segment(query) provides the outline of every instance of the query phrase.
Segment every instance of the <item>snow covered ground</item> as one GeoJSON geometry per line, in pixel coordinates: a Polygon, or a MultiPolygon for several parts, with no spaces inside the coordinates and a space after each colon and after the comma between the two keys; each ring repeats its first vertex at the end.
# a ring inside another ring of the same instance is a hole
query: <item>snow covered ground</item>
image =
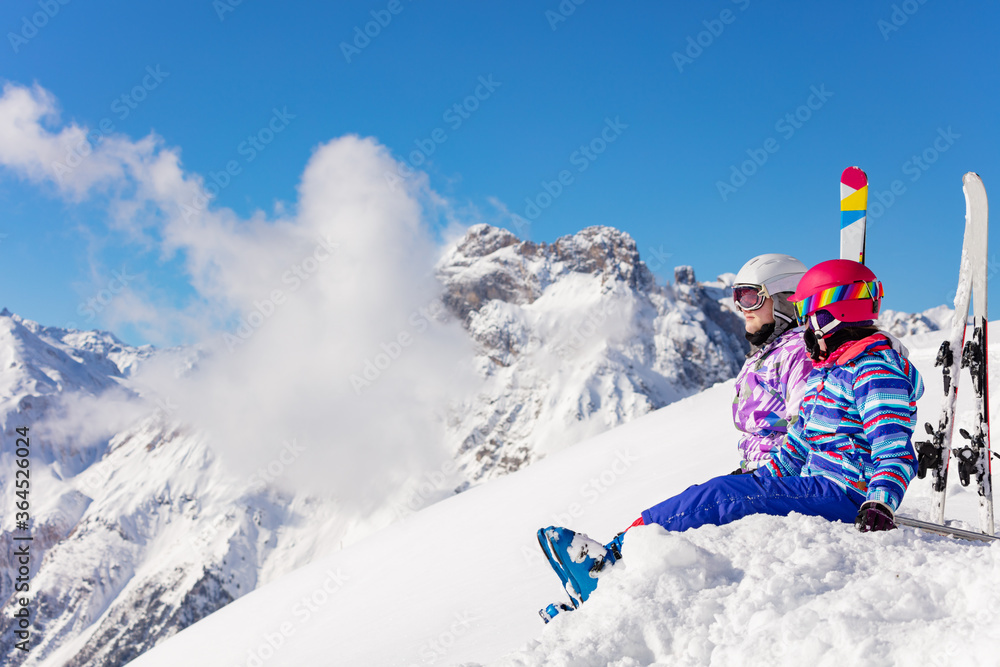
{"type": "MultiPolygon", "coordinates": [[[[543,627],[535,611],[562,596],[559,584],[536,548],[535,529],[550,524],[567,525],[604,541],[631,523],[641,510],[691,484],[732,469],[737,459],[730,410],[732,380],[555,454],[527,468],[431,506],[349,548],[325,557],[237,600],[132,662],[137,667],[185,664],[238,665],[588,665],[997,665],[1000,642],[1000,546],[964,543],[903,528],[891,533],[862,535],[849,526],[807,517],[751,517],[731,525],[670,534],[653,525],[629,533],[623,565],[609,572],[587,605],[543,627]]],[[[936,421],[941,392],[940,373],[932,364],[942,333],[928,333],[904,339],[927,385],[918,418],[936,421]]],[[[976,494],[951,482],[947,515],[975,529],[976,494]]],[[[929,481],[914,480],[900,513],[928,519],[929,481]]],[[[994,387],[1000,360],[991,354],[994,387]]],[[[959,426],[969,419],[960,402],[959,426]]]]}

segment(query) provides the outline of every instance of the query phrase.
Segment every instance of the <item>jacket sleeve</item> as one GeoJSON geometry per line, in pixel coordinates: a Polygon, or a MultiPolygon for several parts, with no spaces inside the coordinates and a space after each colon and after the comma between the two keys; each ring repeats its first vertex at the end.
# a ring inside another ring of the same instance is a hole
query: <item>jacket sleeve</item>
{"type": "Polygon", "coordinates": [[[859,365],[854,380],[854,398],[871,451],[872,471],[868,485],[867,500],[882,502],[895,511],[898,507],[909,484],[916,472],[917,462],[911,439],[916,419],[916,400],[923,392],[922,379],[907,359],[897,357],[899,365],[879,354],[859,365]]]}
{"type": "Polygon", "coordinates": [[[801,441],[800,432],[796,427],[800,408],[806,392],[807,379],[814,367],[803,344],[793,347],[783,361],[779,377],[785,407],[787,436],[776,442],[770,454],[770,460],[775,464],[767,466],[770,470],[762,470],[762,474],[780,476],[798,476],[805,462],[807,452],[801,441]]]}
{"type": "Polygon", "coordinates": [[[766,464],[757,469],[755,475],[767,477],[791,477],[798,476],[805,462],[808,451],[800,439],[800,424],[797,420],[795,424],[790,425],[787,435],[780,448],[774,452],[766,464]]]}
{"type": "Polygon", "coordinates": [[[807,378],[813,368],[813,364],[806,351],[804,345],[798,345],[789,355],[782,367],[780,376],[782,394],[785,401],[787,421],[790,425],[795,422],[805,393],[807,378]]]}
{"type": "Polygon", "coordinates": [[[740,441],[740,449],[744,460],[750,462],[765,462],[783,445],[790,424],[795,422],[805,391],[806,378],[812,369],[812,363],[807,354],[799,332],[789,332],[783,335],[789,337],[770,354],[766,354],[760,362],[750,361],[742,370],[738,379],[737,397],[734,403],[734,420],[738,429],[744,433],[740,441]]]}
{"type": "Polygon", "coordinates": [[[767,433],[745,434],[740,443],[741,454],[747,463],[762,465],[781,447],[786,436],[785,432],[772,431],[767,433]]]}

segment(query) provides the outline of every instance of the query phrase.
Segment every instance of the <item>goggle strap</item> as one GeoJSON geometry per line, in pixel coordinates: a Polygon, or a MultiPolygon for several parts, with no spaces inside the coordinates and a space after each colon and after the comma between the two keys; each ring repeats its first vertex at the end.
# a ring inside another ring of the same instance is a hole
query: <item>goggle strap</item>
{"type": "Polygon", "coordinates": [[[817,315],[815,312],[808,317],[815,336],[818,340],[822,340],[826,334],[833,330],[837,326],[841,324],[841,321],[834,318],[825,327],[820,327],[817,315]]]}
{"type": "Polygon", "coordinates": [[[884,294],[881,282],[876,280],[875,281],[865,282],[860,281],[835,288],[830,288],[800,301],[795,304],[797,317],[802,318],[807,316],[799,314],[805,312],[814,312],[840,300],[870,299],[874,308],[884,294]],[[862,290],[867,293],[860,294],[862,290]]]}

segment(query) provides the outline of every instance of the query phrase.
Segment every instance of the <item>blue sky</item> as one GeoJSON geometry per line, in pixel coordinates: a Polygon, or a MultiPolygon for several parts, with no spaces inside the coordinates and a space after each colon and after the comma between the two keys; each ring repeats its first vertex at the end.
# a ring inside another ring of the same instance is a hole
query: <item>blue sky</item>
{"type": "MultiPolygon", "coordinates": [[[[954,295],[964,216],[961,174],[977,170],[989,190],[999,181],[1000,132],[996,121],[999,6],[988,2],[766,3],[756,0],[695,3],[525,2],[432,3],[424,0],[317,2],[198,0],[99,3],[9,0],[0,7],[0,78],[17,85],[38,84],[56,98],[61,120],[139,140],[153,131],[180,154],[184,170],[224,183],[213,205],[247,216],[295,203],[302,170],[319,144],[349,133],[375,137],[399,159],[427,172],[431,187],[451,201],[463,221],[498,223],[536,241],[550,241],[593,224],[613,225],[632,233],[644,258],[665,282],[676,264],[691,264],[704,281],[762,252],[788,252],[811,264],[838,255],[839,175],[850,164],[864,167],[870,178],[869,264],[885,282],[888,308],[917,311],[946,302],[954,295]],[[730,181],[732,170],[754,156],[761,162],[744,181],[730,181]],[[532,219],[529,226],[515,226],[504,210],[532,219]],[[720,193],[720,181],[740,186],[720,193]]],[[[181,305],[193,295],[182,256],[165,256],[156,245],[109,229],[107,208],[90,196],[76,201],[11,169],[0,169],[0,304],[43,324],[106,327],[105,317],[85,304],[110,286],[142,290],[181,305]]],[[[145,343],[149,336],[117,320],[113,330],[129,342],[145,343]]]]}

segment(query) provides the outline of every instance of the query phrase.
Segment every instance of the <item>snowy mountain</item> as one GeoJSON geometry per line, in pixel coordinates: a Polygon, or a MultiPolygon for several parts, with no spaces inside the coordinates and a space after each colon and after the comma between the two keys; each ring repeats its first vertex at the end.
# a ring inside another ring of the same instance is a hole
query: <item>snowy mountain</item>
{"type": "Polygon", "coordinates": [[[438,266],[446,308],[462,321],[477,345],[476,371],[483,382],[478,392],[452,408],[448,432],[457,447],[459,463],[473,482],[515,470],[545,455],[733,377],[741,366],[747,348],[741,319],[725,305],[727,282],[698,284],[690,267],[677,268],[673,285],[658,286],[627,233],[608,227],[591,227],[548,245],[521,241],[508,230],[477,224],[443,256],[438,266]]]}
{"type": "MultiPolygon", "coordinates": [[[[342,505],[334,496],[280,489],[270,484],[299,446],[291,439],[261,473],[247,479],[224,466],[213,451],[212,436],[181,420],[171,403],[152,392],[141,376],[150,365],[164,362],[181,374],[200,373],[205,352],[199,349],[158,350],[127,346],[107,332],[82,332],[42,326],[4,311],[0,315],[0,423],[9,442],[18,426],[31,432],[33,648],[29,655],[3,644],[0,662],[13,665],[120,665],[255,589],[355,542],[461,489],[480,494],[477,486],[731,378],[742,363],[745,342],[728,294],[732,273],[709,283],[698,283],[690,266],[677,268],[673,285],[658,286],[626,233],[607,227],[592,227],[548,245],[522,241],[503,230],[479,224],[445,251],[437,267],[443,293],[433,315],[459,320],[475,344],[476,390],[440,408],[448,444],[455,457],[450,473],[431,469],[366,511],[342,505]]],[[[12,453],[5,447],[0,455],[0,544],[10,554],[15,534],[12,453]]],[[[0,636],[10,636],[14,563],[0,561],[0,636]]],[[[715,419],[728,434],[728,403],[715,419]]]]}
{"type": "MultiPolygon", "coordinates": [[[[176,422],[162,409],[140,398],[140,391],[130,380],[133,371],[156,353],[153,349],[128,347],[107,333],[73,331],[44,327],[5,311],[0,314],[0,349],[3,365],[0,411],[5,439],[12,444],[16,427],[28,427],[31,446],[30,470],[32,650],[26,654],[4,641],[0,660],[5,664],[121,665],[170,635],[272,578],[335,548],[336,543],[323,544],[322,537],[345,532],[330,507],[317,508],[317,499],[284,496],[271,489],[255,489],[220,470],[203,436],[176,422]]],[[[14,551],[15,522],[12,447],[0,453],[0,545],[6,554],[14,551]]],[[[12,598],[16,564],[5,558],[0,565],[1,636],[12,637],[12,598]]]]}
{"type": "Polygon", "coordinates": [[[879,324],[883,329],[898,337],[906,336],[947,329],[951,324],[953,310],[944,304],[920,313],[905,313],[887,309],[880,312],[879,324]]]}
{"type": "MultiPolygon", "coordinates": [[[[152,352],[149,348],[129,348],[109,334],[98,332],[72,332],[46,328],[24,320],[4,309],[0,314],[0,363],[4,369],[0,377],[0,411],[5,442],[14,443],[16,427],[33,426],[49,416],[56,416],[66,407],[62,400],[66,395],[128,397],[130,393],[124,382],[125,375],[137,362],[152,352]]],[[[101,455],[86,432],[75,432],[57,442],[36,438],[31,454],[35,483],[45,490],[41,506],[34,509],[34,548],[36,566],[45,553],[69,533],[85,510],[89,499],[69,489],[55,491],[45,483],[57,484],[61,478],[74,476],[89,466],[101,455]]],[[[4,447],[0,453],[3,465],[0,480],[4,493],[2,500],[3,531],[0,540],[5,548],[10,547],[14,521],[12,483],[14,466],[12,447],[4,447]]],[[[14,565],[5,559],[0,566],[0,600],[7,600],[13,592],[14,565]]],[[[6,629],[10,620],[4,615],[0,620],[0,630],[6,629]]]]}
{"type": "MultiPolygon", "coordinates": [[[[888,533],[860,534],[852,526],[810,517],[751,517],[729,525],[669,534],[656,526],[638,528],[626,538],[623,565],[608,572],[584,607],[543,626],[535,610],[565,595],[535,544],[535,529],[550,524],[567,524],[605,541],[630,524],[641,510],[709,476],[728,472],[737,456],[729,412],[733,383],[726,382],[555,454],[531,466],[434,505],[353,546],[327,556],[244,597],[135,660],[134,667],[157,667],[187,663],[280,666],[357,664],[384,665],[496,665],[580,666],[668,664],[675,665],[851,665],[878,667],[923,664],[995,666],[1000,638],[1000,582],[996,575],[1000,544],[967,543],[904,528],[888,533]]],[[[928,333],[904,339],[928,387],[918,406],[920,419],[936,419],[941,397],[941,374],[932,367],[942,333],[928,333]]],[[[970,528],[976,526],[976,494],[951,480],[947,516],[970,528]]],[[[914,479],[899,513],[929,519],[930,482],[914,479]]],[[[972,417],[970,400],[960,400],[958,423],[965,426],[972,417]]],[[[991,354],[994,385],[1000,368],[991,354]]]]}

